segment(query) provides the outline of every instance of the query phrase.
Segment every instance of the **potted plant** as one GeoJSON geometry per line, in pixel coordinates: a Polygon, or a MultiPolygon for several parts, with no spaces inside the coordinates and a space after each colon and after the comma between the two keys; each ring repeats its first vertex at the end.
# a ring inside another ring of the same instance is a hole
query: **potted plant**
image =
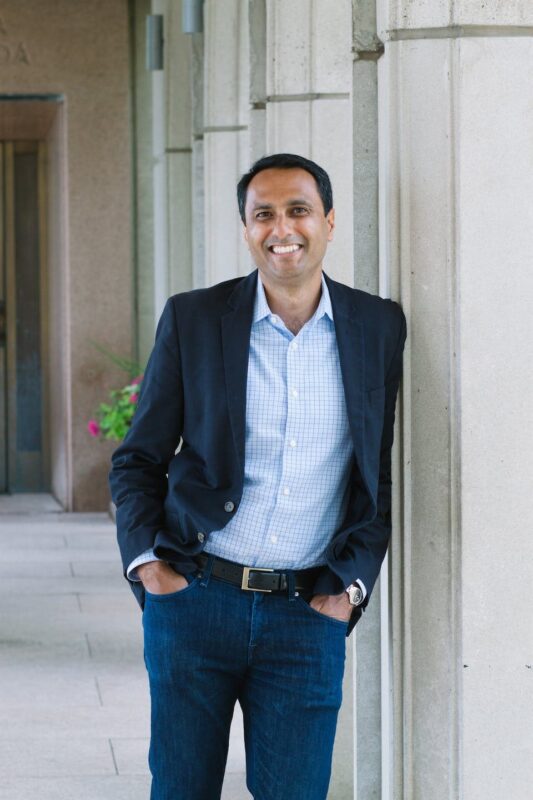
{"type": "Polygon", "coordinates": [[[110,402],[100,403],[93,417],[88,422],[87,428],[90,435],[96,438],[118,441],[122,441],[130,426],[136,407],[143,377],[142,373],[131,379],[126,386],[110,391],[110,402]]]}
{"type": "MultiPolygon", "coordinates": [[[[97,343],[91,342],[97,349],[127,373],[129,377],[127,384],[110,392],[109,401],[100,403],[93,416],[87,423],[87,430],[92,437],[101,441],[108,440],[119,442],[123,440],[130,426],[136,407],[143,378],[142,369],[138,364],[111,353],[97,343]]],[[[110,514],[112,518],[116,519],[114,503],[110,502],[110,514]]]]}

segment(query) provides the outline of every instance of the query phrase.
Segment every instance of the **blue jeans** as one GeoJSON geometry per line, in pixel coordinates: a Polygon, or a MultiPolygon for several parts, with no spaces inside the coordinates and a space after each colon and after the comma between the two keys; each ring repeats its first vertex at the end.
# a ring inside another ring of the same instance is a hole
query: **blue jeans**
{"type": "Polygon", "coordinates": [[[313,610],[304,598],[290,591],[282,596],[246,590],[210,576],[212,556],[202,574],[189,576],[186,589],[161,596],[147,593],[143,616],[145,658],[151,693],[151,739],[149,761],[152,777],[151,800],[219,800],[228,752],[230,726],[236,700],[243,710],[248,788],[255,800],[326,800],[338,711],[341,704],[347,625],[313,610]]]}

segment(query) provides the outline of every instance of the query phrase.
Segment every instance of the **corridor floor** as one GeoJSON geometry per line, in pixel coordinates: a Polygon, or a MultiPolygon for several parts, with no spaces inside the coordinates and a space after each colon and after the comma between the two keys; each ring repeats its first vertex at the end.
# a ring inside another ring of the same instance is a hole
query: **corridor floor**
{"type": "MultiPolygon", "coordinates": [[[[134,598],[122,577],[114,525],[106,514],[64,514],[50,496],[20,495],[0,499],[0,800],[133,800],[148,800],[150,783],[147,765],[149,726],[149,691],[143,662],[141,616],[134,598]]],[[[245,787],[242,718],[236,706],[222,800],[244,800],[251,797],[245,787]]]]}

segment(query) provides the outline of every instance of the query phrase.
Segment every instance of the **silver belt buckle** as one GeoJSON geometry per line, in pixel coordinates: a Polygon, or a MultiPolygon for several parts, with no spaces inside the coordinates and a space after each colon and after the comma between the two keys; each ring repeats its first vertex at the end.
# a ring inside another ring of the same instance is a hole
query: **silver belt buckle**
{"type": "Polygon", "coordinates": [[[243,573],[241,585],[241,590],[255,591],[271,593],[274,590],[268,589],[259,589],[248,586],[249,576],[250,571],[274,572],[274,569],[263,568],[243,567],[243,573]]]}

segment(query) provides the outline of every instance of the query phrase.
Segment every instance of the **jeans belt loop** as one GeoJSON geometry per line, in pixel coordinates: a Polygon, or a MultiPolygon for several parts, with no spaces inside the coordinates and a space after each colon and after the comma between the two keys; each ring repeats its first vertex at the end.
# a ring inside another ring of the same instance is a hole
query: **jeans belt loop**
{"type": "Polygon", "coordinates": [[[210,579],[213,566],[216,557],[212,554],[207,554],[207,561],[205,565],[202,569],[203,574],[199,585],[205,588],[208,584],[210,579]]]}
{"type": "Polygon", "coordinates": [[[294,602],[298,594],[295,590],[295,575],[293,570],[290,570],[286,573],[288,585],[288,594],[290,602],[294,602]]]}

